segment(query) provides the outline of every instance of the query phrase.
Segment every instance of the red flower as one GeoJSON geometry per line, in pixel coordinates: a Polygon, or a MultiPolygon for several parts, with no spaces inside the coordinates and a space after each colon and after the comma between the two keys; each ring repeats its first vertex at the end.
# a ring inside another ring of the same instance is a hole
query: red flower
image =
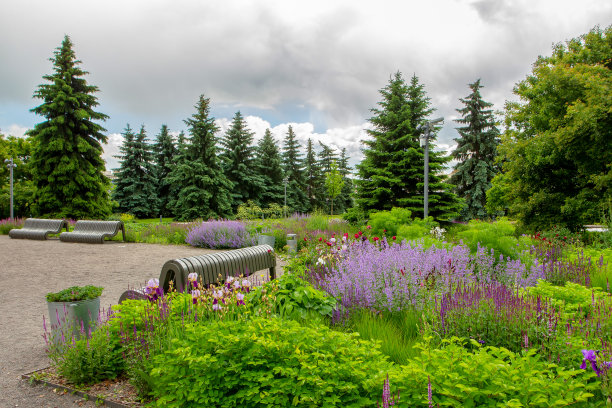
{"type": "Polygon", "coordinates": [[[385,229],[383,229],[383,233],[386,233],[388,231],[385,229]]]}
{"type": "Polygon", "coordinates": [[[396,236],[393,236],[392,239],[395,240],[396,240],[396,236]]]}
{"type": "Polygon", "coordinates": [[[332,245],[330,242],[326,242],[327,245],[331,247],[332,245]]]}
{"type": "Polygon", "coordinates": [[[360,236],[364,233],[361,231],[359,231],[358,234],[360,236]]]}
{"type": "Polygon", "coordinates": [[[568,238],[565,236],[562,238],[565,240],[568,238]]]}
{"type": "Polygon", "coordinates": [[[304,237],[304,241],[307,241],[307,239],[308,238],[304,237]]]}
{"type": "Polygon", "coordinates": [[[355,239],[358,239],[360,235],[357,233],[355,233],[354,237],[355,235],[355,239]]]}
{"type": "Polygon", "coordinates": [[[374,237],[373,239],[374,241],[378,241],[380,239],[378,237],[374,237]]]}
{"type": "Polygon", "coordinates": [[[271,253],[271,250],[266,251],[269,253],[271,253]]]}
{"type": "Polygon", "coordinates": [[[371,229],[371,226],[369,225],[365,227],[368,229],[371,229]]]}
{"type": "Polygon", "coordinates": [[[319,237],[319,242],[323,241],[322,240],[322,237],[319,237]]]}

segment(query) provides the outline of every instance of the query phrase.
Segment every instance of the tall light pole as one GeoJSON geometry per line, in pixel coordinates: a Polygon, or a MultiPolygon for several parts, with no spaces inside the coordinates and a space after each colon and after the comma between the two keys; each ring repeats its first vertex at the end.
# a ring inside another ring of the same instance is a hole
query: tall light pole
{"type": "Polygon", "coordinates": [[[10,220],[13,220],[14,218],[13,195],[14,197],[13,190],[13,169],[17,167],[13,162],[13,158],[9,159],[6,159],[5,162],[6,163],[10,173],[10,220]]]}
{"type": "Polygon", "coordinates": [[[284,218],[286,218],[287,199],[287,187],[288,179],[286,176],[283,180],[284,186],[284,205],[283,210],[284,218]]]}
{"type": "Polygon", "coordinates": [[[429,140],[431,136],[431,131],[435,124],[443,123],[444,118],[440,117],[426,122],[422,125],[418,126],[417,130],[424,130],[424,133],[419,137],[421,147],[424,147],[424,215],[423,219],[428,218],[428,196],[429,182],[428,178],[429,168],[429,140]]]}

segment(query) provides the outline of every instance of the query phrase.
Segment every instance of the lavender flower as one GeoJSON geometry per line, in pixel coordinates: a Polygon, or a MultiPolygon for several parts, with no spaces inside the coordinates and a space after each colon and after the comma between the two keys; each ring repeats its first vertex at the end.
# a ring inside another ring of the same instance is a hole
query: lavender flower
{"type": "Polygon", "coordinates": [[[240,248],[250,246],[255,244],[255,238],[249,234],[244,223],[239,221],[220,220],[218,221],[210,221],[201,223],[199,226],[195,226],[189,230],[185,241],[189,244],[196,247],[201,247],[217,249],[228,248],[240,248]]]}

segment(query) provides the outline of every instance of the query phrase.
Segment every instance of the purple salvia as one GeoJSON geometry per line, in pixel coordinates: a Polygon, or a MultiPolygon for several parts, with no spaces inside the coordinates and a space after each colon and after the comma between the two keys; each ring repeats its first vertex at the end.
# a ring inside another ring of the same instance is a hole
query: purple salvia
{"type": "Polygon", "coordinates": [[[432,388],[430,377],[428,374],[428,398],[429,408],[433,408],[432,388]]]}

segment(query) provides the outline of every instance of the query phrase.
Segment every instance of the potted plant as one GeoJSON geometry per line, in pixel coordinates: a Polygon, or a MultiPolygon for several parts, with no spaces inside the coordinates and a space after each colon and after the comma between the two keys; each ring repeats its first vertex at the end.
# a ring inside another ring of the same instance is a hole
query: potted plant
{"type": "Polygon", "coordinates": [[[72,329],[72,334],[78,338],[83,334],[88,336],[94,328],[98,320],[100,308],[100,297],[104,288],[90,285],[86,286],[74,286],[55,293],[48,293],[46,296],[51,326],[52,335],[56,334],[65,337],[72,329]]]}
{"type": "Polygon", "coordinates": [[[256,226],[257,236],[257,244],[260,245],[270,245],[273,249],[274,247],[275,241],[275,237],[272,231],[266,228],[262,228],[262,226],[258,226],[257,228],[256,226]]]}

